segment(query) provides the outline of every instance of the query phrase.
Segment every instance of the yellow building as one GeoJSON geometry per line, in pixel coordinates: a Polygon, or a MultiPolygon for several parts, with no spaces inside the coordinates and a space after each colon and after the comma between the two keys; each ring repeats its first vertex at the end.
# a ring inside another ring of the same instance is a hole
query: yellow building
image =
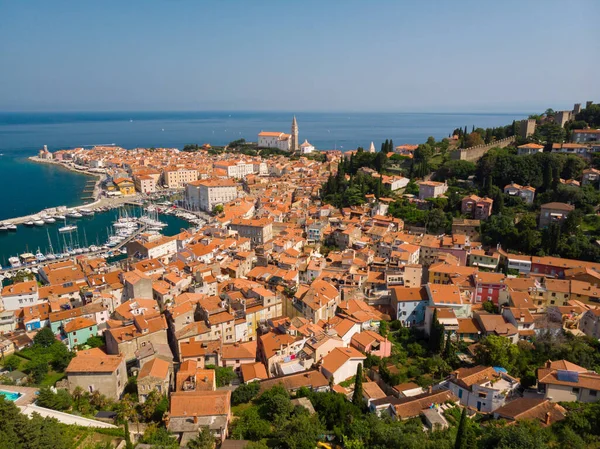
{"type": "Polygon", "coordinates": [[[114,183],[118,188],[122,195],[126,196],[129,195],[135,195],[135,187],[134,183],[131,179],[127,178],[118,178],[113,181],[114,183]]]}

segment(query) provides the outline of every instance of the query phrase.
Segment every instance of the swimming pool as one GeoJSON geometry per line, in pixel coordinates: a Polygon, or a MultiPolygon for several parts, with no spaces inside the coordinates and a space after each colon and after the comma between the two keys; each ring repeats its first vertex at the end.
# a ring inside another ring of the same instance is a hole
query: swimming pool
{"type": "Polygon", "coordinates": [[[0,395],[2,396],[9,401],[14,402],[20,398],[21,396],[21,394],[17,392],[12,392],[1,390],[0,391],[0,395]]]}

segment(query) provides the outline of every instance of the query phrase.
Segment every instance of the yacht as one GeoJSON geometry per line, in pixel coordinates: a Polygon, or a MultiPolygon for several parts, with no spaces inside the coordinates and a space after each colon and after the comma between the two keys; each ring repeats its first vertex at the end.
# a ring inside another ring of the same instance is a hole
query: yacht
{"type": "Polygon", "coordinates": [[[42,217],[45,223],[51,224],[56,222],[56,219],[50,216],[45,216],[43,217],[42,217]]]}
{"type": "Polygon", "coordinates": [[[56,259],[56,255],[51,253],[49,254],[47,254],[46,257],[47,260],[54,260],[56,259]]]}
{"type": "Polygon", "coordinates": [[[42,254],[39,249],[38,250],[35,255],[35,258],[38,263],[40,263],[46,261],[47,257],[42,254]]]}
{"type": "Polygon", "coordinates": [[[77,226],[73,225],[65,225],[65,226],[58,228],[59,232],[63,233],[70,232],[77,230],[77,226]]]}
{"type": "Polygon", "coordinates": [[[82,218],[83,216],[82,214],[75,210],[73,211],[71,211],[66,214],[66,217],[75,218],[82,218]]]}
{"type": "Polygon", "coordinates": [[[2,223],[0,223],[0,231],[8,231],[8,228],[6,224],[2,223]]]}
{"type": "Polygon", "coordinates": [[[65,215],[59,214],[58,214],[53,217],[57,220],[64,220],[66,219],[65,215]]]}
{"type": "Polygon", "coordinates": [[[23,263],[26,264],[34,263],[36,260],[35,255],[31,253],[24,253],[20,255],[20,258],[23,263]]]}
{"type": "Polygon", "coordinates": [[[5,225],[8,231],[15,231],[17,230],[17,226],[14,224],[6,222],[5,225]]]}
{"type": "Polygon", "coordinates": [[[21,263],[18,257],[12,256],[14,257],[9,257],[8,261],[10,264],[12,268],[17,268],[21,266],[21,263]]]}
{"type": "Polygon", "coordinates": [[[34,226],[34,222],[30,220],[28,221],[27,221],[23,224],[26,226],[34,226]]]}
{"type": "Polygon", "coordinates": [[[89,209],[80,209],[80,213],[84,216],[92,216],[94,215],[94,211],[89,209]]]}
{"type": "Polygon", "coordinates": [[[43,226],[45,224],[44,220],[37,218],[39,219],[34,219],[33,223],[34,223],[35,226],[43,226]]]}

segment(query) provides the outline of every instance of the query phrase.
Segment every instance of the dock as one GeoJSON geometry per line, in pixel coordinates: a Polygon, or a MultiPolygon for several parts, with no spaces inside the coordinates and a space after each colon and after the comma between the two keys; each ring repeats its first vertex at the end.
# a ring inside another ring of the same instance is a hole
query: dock
{"type": "Polygon", "coordinates": [[[125,239],[117,245],[108,249],[103,249],[93,252],[87,252],[75,255],[71,255],[64,257],[37,263],[33,263],[16,267],[7,267],[0,270],[0,275],[3,275],[7,273],[15,273],[27,269],[38,268],[38,269],[57,262],[74,259],[81,256],[91,257],[92,256],[105,256],[107,253],[117,251],[124,247],[128,243],[135,239],[147,229],[147,226],[142,224],[132,235],[125,239]]]}

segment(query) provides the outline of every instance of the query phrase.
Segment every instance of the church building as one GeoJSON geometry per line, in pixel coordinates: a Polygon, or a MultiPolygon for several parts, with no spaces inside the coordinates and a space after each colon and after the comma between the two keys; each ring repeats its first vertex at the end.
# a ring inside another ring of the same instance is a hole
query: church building
{"type": "Polygon", "coordinates": [[[265,148],[277,148],[281,150],[295,152],[293,151],[298,151],[299,147],[298,140],[298,127],[295,115],[293,118],[291,129],[291,133],[287,134],[282,132],[269,132],[263,131],[258,134],[258,146],[265,148]]]}

